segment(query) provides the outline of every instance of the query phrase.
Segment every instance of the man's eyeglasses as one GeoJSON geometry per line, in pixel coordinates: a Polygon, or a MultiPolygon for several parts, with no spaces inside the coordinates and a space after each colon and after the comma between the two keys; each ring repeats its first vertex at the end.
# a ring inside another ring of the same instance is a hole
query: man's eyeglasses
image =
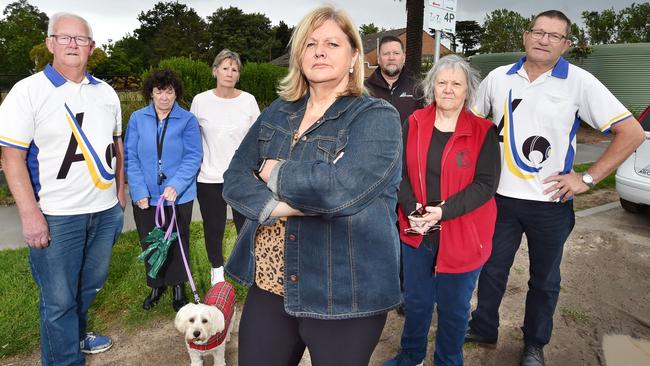
{"type": "Polygon", "coordinates": [[[88,46],[92,43],[92,38],[84,36],[77,36],[61,35],[57,35],[53,34],[49,37],[53,37],[59,45],[69,45],[73,39],[77,45],[78,46],[88,46]]]}
{"type": "Polygon", "coordinates": [[[539,30],[532,30],[532,29],[528,31],[532,38],[536,40],[540,40],[541,39],[546,35],[548,35],[548,40],[553,43],[558,43],[562,41],[562,40],[566,38],[566,36],[555,33],[550,33],[539,30]]]}

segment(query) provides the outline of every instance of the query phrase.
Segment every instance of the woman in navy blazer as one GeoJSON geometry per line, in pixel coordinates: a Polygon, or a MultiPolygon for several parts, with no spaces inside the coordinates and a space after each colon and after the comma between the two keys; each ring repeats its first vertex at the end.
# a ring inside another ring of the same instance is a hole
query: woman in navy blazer
{"type": "MultiPolygon", "coordinates": [[[[127,128],[125,146],[125,166],[133,208],[135,222],[141,242],[155,226],[155,207],[160,196],[164,196],[165,214],[168,226],[171,216],[171,204],[175,202],[180,235],[185,253],[189,254],[189,230],[193,201],[196,196],[196,177],[202,158],[201,140],[198,122],[194,115],[178,105],[175,100],[181,97],[183,92],[182,82],[169,70],[160,70],[152,73],[144,82],[143,92],[146,98],[151,98],[151,104],[132,113],[127,128]]],[[[147,285],[152,288],[150,294],[144,299],[143,308],[147,310],[154,306],[161,297],[167,286],[173,286],[172,306],[177,311],[187,303],[184,291],[184,284],[187,280],[179,247],[175,240],[169,249],[168,256],[155,279],[147,276],[147,285]]],[[[142,243],[143,250],[147,248],[148,244],[142,243]]],[[[149,267],[145,260],[146,271],[149,267]]]]}

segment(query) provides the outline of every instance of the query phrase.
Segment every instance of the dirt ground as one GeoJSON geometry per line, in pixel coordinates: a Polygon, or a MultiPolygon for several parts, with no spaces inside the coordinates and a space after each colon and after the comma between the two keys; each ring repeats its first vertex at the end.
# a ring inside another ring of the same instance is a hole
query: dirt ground
{"type": "MultiPolygon", "coordinates": [[[[632,216],[619,208],[603,213],[577,219],[575,228],[566,245],[562,267],[562,288],[554,320],[555,326],[551,342],[545,349],[547,365],[605,365],[602,347],[603,336],[610,334],[621,334],[648,340],[650,334],[650,215],[632,216]]],[[[190,364],[181,336],[173,327],[173,318],[135,333],[127,333],[117,330],[110,333],[116,345],[107,353],[87,357],[88,365],[179,365],[190,364]]],[[[501,325],[498,347],[494,350],[473,346],[465,348],[466,365],[497,365],[501,366],[518,365],[522,347],[522,336],[519,328],[522,322],[528,275],[528,253],[524,240],[511,271],[508,287],[501,309],[501,325]]],[[[398,351],[403,318],[391,311],[379,343],[371,359],[371,365],[379,365],[398,351]]],[[[601,194],[576,198],[578,205],[597,204],[618,199],[614,191],[601,194]]],[[[237,323],[234,324],[231,340],[227,346],[227,365],[237,365],[237,323]]],[[[38,354],[18,359],[6,360],[6,365],[38,365],[38,354]]],[[[435,318],[429,336],[431,346],[435,338],[435,318]]],[[[425,365],[432,365],[432,356],[430,348],[425,365]]],[[[311,365],[306,356],[301,365],[311,365]]],[[[213,365],[209,357],[205,365],[213,365]]]]}

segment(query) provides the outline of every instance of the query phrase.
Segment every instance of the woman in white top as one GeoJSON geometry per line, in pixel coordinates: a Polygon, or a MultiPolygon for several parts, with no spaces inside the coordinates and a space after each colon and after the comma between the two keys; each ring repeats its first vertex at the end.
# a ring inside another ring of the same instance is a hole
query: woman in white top
{"type": "MultiPolygon", "coordinates": [[[[212,284],[223,280],[223,261],[222,244],[226,220],[226,202],[222,199],[223,174],[227,168],[233,155],[252,124],[256,121],[260,111],[254,96],[244,91],[234,88],[240,77],[241,62],[238,54],[225,48],[216,56],[212,66],[212,73],[216,80],[216,88],[206,91],[195,96],[191,105],[191,112],[197,117],[200,127],[204,154],[197,180],[197,195],[203,220],[206,249],[212,266],[211,279],[212,284]]],[[[233,218],[238,233],[245,220],[245,217],[233,210],[233,218]]]]}

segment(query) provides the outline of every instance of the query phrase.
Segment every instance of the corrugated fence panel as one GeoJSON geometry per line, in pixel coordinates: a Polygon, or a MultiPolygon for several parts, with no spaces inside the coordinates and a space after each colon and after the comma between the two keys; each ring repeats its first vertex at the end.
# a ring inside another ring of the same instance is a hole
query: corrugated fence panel
{"type": "MultiPolygon", "coordinates": [[[[576,60],[569,58],[570,62],[590,72],[604,84],[615,96],[635,114],[642,112],[645,107],[650,104],[650,43],[635,43],[633,44],[621,44],[597,45],[592,47],[592,53],[582,60],[576,60]]],[[[471,58],[471,64],[480,71],[482,76],[486,76],[490,71],[499,66],[515,62],[524,53],[501,53],[495,54],[476,55],[471,58]]]]}

